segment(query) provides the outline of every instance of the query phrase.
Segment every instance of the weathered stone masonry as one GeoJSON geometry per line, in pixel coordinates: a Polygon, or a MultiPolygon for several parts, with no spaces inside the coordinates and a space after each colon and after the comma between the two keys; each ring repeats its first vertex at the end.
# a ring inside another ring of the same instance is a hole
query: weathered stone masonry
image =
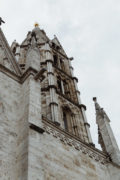
{"type": "Polygon", "coordinates": [[[52,41],[47,37],[46,33],[37,26],[30,33],[29,31],[26,38],[20,46],[15,40],[12,44],[11,48],[10,48],[4,35],[0,28],[0,180],[62,180],[60,179],[68,180],[120,180],[120,152],[109,123],[109,119],[106,113],[100,107],[95,98],[94,97],[96,112],[96,121],[98,125],[99,132],[99,142],[102,148],[102,151],[96,149],[92,141],[90,130],[90,126],[85,115],[86,106],[81,103],[80,93],[77,86],[78,79],[74,75],[71,63],[72,58],[68,58],[56,35],[52,41]]]}

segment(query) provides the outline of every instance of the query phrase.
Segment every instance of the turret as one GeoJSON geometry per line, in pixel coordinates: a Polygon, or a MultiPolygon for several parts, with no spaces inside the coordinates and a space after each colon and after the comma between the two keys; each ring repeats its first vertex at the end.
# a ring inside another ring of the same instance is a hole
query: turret
{"type": "Polygon", "coordinates": [[[30,66],[31,67],[38,71],[40,70],[40,54],[39,50],[37,46],[35,37],[33,36],[31,40],[31,44],[30,47],[27,52],[26,59],[26,68],[27,70],[30,66]]]}
{"type": "Polygon", "coordinates": [[[120,165],[120,151],[118,147],[117,143],[112,130],[110,124],[110,120],[105,111],[100,106],[97,102],[97,98],[95,97],[94,96],[93,100],[95,104],[96,116],[96,122],[98,126],[99,142],[99,143],[101,146],[104,152],[105,150],[109,155],[112,161],[118,165],[120,165]]]}

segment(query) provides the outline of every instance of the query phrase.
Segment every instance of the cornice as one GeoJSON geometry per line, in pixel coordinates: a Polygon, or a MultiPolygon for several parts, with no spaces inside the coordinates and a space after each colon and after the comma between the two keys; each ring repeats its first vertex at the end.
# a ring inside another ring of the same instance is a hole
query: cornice
{"type": "Polygon", "coordinates": [[[23,84],[26,79],[31,75],[35,76],[37,73],[37,72],[34,68],[30,67],[20,76],[19,76],[13,72],[11,71],[7,68],[1,64],[0,65],[0,72],[4,73],[5,75],[16,81],[21,84],[23,84]]]}
{"type": "Polygon", "coordinates": [[[7,68],[1,64],[0,65],[0,72],[1,72],[9,77],[14,80],[20,83],[20,76],[19,76],[13,72],[11,71],[7,68]]]}
{"type": "MultiPolygon", "coordinates": [[[[61,142],[74,148],[78,151],[79,151],[84,154],[85,154],[96,161],[103,164],[106,164],[110,162],[109,157],[108,155],[94,147],[89,144],[88,144],[84,142],[78,137],[62,129],[62,128],[55,125],[54,122],[51,121],[46,119],[47,118],[43,117],[43,129],[47,134],[51,134],[54,137],[60,140],[61,142]]],[[[38,133],[41,131],[37,130],[39,131],[35,130],[38,128],[33,129],[32,127],[32,129],[38,132],[38,133]]],[[[30,126],[31,128],[31,125],[30,126]]]]}

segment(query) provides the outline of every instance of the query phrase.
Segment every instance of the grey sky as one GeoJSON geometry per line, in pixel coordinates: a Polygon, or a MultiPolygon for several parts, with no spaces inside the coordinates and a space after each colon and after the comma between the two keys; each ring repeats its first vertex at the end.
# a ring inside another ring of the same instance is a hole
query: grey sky
{"type": "Polygon", "coordinates": [[[92,96],[97,96],[100,104],[105,110],[111,120],[111,125],[120,148],[120,111],[119,107],[120,93],[120,86],[119,82],[120,74],[120,9],[120,0],[23,0],[19,1],[13,0],[0,0],[0,15],[6,22],[6,24],[2,26],[3,31],[6,36],[8,41],[10,44],[15,39],[20,43],[23,41],[28,31],[33,29],[33,26],[36,21],[40,24],[40,27],[44,29],[49,37],[52,38],[55,33],[63,46],[66,52],[69,57],[74,56],[74,61],[72,62],[74,69],[74,74],[78,77],[79,81],[78,87],[81,92],[82,101],[87,107],[87,114],[88,120],[91,125],[91,131],[94,142],[97,143],[97,128],[95,122],[95,115],[94,106],[92,100],[92,96]]]}

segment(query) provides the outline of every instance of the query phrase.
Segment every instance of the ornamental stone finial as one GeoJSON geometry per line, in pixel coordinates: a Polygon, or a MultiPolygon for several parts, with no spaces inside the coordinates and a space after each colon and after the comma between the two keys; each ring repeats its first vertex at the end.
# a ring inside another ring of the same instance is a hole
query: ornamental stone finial
{"type": "Polygon", "coordinates": [[[97,102],[97,98],[95,97],[93,97],[93,101],[96,102],[97,102]]]}
{"type": "Polygon", "coordinates": [[[39,27],[39,23],[36,22],[34,25],[34,27],[39,27]]]}
{"type": "Polygon", "coordinates": [[[5,23],[0,16],[0,25],[1,27],[2,23],[5,23]]]}

